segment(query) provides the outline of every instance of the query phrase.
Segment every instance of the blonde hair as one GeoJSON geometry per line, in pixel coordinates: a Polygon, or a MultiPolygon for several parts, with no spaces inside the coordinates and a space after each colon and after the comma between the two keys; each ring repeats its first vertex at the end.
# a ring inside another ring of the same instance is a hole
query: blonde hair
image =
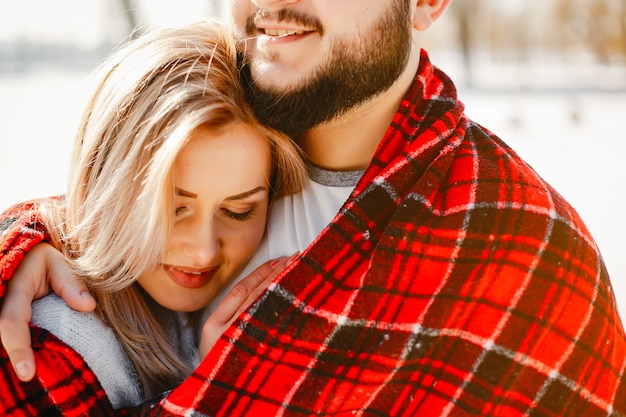
{"type": "Polygon", "coordinates": [[[304,184],[306,173],[301,154],[291,140],[259,123],[247,103],[240,83],[236,46],[233,35],[223,24],[216,21],[203,21],[185,27],[164,29],[148,33],[123,45],[101,68],[102,76],[82,118],[75,144],[66,199],[62,205],[41,207],[40,212],[53,237],[53,244],[68,256],[75,271],[84,278],[98,301],[98,312],[106,323],[111,326],[133,362],[143,383],[146,396],[151,396],[172,388],[191,371],[168,341],[167,335],[136,281],[138,276],[161,260],[169,238],[172,221],[174,191],[171,171],[176,157],[195,129],[204,126],[214,129],[227,129],[231,122],[241,122],[254,126],[268,139],[273,159],[273,171],[270,181],[273,198],[298,192],[304,184]]]}

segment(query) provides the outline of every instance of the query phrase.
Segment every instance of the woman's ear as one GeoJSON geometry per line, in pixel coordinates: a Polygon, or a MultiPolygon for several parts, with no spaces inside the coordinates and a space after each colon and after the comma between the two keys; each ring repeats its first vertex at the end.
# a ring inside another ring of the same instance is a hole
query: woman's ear
{"type": "Polygon", "coordinates": [[[440,17],[450,4],[451,0],[416,0],[416,5],[413,16],[413,27],[419,31],[424,31],[430,28],[435,21],[440,17]]]}

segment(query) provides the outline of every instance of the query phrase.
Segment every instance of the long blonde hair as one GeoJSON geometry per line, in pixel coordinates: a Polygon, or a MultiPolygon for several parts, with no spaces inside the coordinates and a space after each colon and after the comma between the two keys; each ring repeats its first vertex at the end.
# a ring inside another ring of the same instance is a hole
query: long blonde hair
{"type": "Polygon", "coordinates": [[[102,77],[87,107],[78,130],[71,166],[67,196],[64,204],[42,206],[39,211],[53,238],[53,244],[66,254],[76,272],[85,279],[98,302],[98,313],[113,330],[129,355],[143,383],[146,396],[154,395],[173,387],[191,371],[190,365],[180,358],[142,291],[135,282],[138,276],[161,260],[169,239],[173,209],[173,184],[171,172],[176,156],[188,140],[192,131],[200,126],[221,129],[236,121],[252,125],[263,133],[271,147],[274,167],[270,181],[273,198],[299,191],[304,184],[306,173],[300,152],[288,138],[260,124],[247,104],[240,84],[236,45],[232,33],[218,21],[203,21],[185,27],[164,29],[148,33],[123,45],[101,68],[102,77]]]}

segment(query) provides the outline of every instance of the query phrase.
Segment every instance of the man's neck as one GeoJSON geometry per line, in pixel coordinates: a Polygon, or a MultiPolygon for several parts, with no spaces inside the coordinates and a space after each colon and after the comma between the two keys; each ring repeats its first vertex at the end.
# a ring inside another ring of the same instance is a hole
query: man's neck
{"type": "Polygon", "coordinates": [[[308,131],[297,141],[313,164],[328,170],[341,171],[365,169],[369,164],[380,142],[386,133],[397,111],[401,101],[412,84],[419,64],[419,53],[416,59],[412,59],[403,73],[390,89],[336,119],[323,124],[308,131]]]}

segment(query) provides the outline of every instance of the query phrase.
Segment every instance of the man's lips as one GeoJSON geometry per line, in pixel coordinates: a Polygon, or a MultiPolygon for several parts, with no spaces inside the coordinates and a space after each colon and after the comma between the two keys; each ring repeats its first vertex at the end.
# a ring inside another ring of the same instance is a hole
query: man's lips
{"type": "Polygon", "coordinates": [[[272,12],[266,9],[261,8],[249,16],[246,21],[246,33],[253,36],[258,35],[277,38],[286,37],[301,37],[313,33],[317,33],[323,37],[323,27],[317,18],[311,15],[287,8],[272,12]]]}
{"type": "Polygon", "coordinates": [[[302,29],[274,28],[258,28],[256,33],[260,45],[272,45],[289,44],[295,41],[298,41],[307,37],[316,32],[302,29]]]}
{"type": "Polygon", "coordinates": [[[304,35],[312,31],[302,30],[279,29],[273,29],[267,28],[265,29],[260,29],[261,33],[268,36],[281,38],[282,37],[301,35],[304,35]]]}
{"type": "Polygon", "coordinates": [[[163,265],[164,269],[173,281],[178,285],[187,288],[193,289],[202,287],[208,283],[212,278],[218,267],[213,267],[209,269],[198,270],[191,268],[187,268],[168,265],[163,265]]]}

